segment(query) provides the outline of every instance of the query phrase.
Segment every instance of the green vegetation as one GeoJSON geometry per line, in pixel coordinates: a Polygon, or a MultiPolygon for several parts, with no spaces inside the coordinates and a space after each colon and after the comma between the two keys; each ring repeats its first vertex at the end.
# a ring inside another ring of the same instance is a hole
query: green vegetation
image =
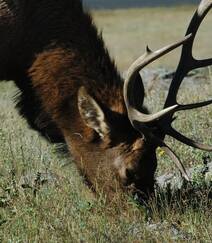
{"type": "MultiPolygon", "coordinates": [[[[111,242],[172,242],[177,241],[212,242],[212,224],[211,217],[212,211],[209,186],[201,184],[201,178],[197,177],[194,191],[184,191],[170,197],[167,192],[158,193],[157,198],[146,206],[140,206],[131,198],[125,195],[118,195],[111,204],[106,204],[104,196],[96,198],[83,183],[71,159],[62,154],[56,153],[56,147],[47,143],[35,132],[29,129],[25,121],[18,116],[12,97],[17,91],[13,84],[2,82],[0,86],[0,242],[111,242]],[[42,172],[50,177],[50,182],[46,184],[42,172]]],[[[181,37],[191,13],[191,8],[179,9],[165,9],[130,10],[107,12],[96,12],[95,17],[99,26],[103,27],[103,34],[113,54],[117,59],[118,64],[123,70],[143,49],[146,41],[155,49],[181,37]],[[170,26],[161,24],[165,21],[170,21],[170,26]]],[[[182,132],[192,138],[198,138],[208,144],[212,144],[211,131],[212,106],[199,109],[180,113],[175,125],[182,132]]],[[[193,81],[189,80],[189,85],[185,81],[180,92],[179,102],[188,102],[204,100],[210,97],[212,92],[212,78],[210,68],[198,74],[197,78],[193,81]]],[[[170,139],[169,143],[180,156],[187,167],[194,164],[201,165],[203,157],[209,154],[182,145],[170,139]]],[[[160,82],[160,76],[148,94],[147,102],[152,110],[158,110],[162,105],[166,92],[164,82],[160,82]]],[[[209,42],[212,38],[210,29],[206,24],[200,40],[198,47],[198,55],[208,54],[210,49],[209,42]]],[[[177,170],[172,162],[158,150],[159,165],[157,174],[177,170]]],[[[175,54],[169,56],[170,61],[163,59],[158,66],[163,66],[168,63],[172,68],[176,59],[175,54]]]]}

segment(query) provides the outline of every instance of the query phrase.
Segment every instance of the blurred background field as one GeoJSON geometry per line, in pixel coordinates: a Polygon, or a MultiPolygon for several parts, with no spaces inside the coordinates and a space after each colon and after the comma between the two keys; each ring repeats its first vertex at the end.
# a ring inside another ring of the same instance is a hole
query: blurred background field
{"type": "MultiPolygon", "coordinates": [[[[181,196],[170,201],[163,195],[147,207],[138,205],[132,198],[127,197],[121,202],[118,196],[111,205],[105,204],[104,196],[96,199],[84,184],[71,159],[62,154],[57,154],[55,145],[50,145],[35,132],[28,128],[27,124],[17,113],[13,99],[17,91],[12,82],[7,83],[1,82],[0,87],[0,242],[157,242],[191,241],[196,242],[212,242],[212,223],[211,219],[212,207],[208,196],[211,192],[211,187],[201,191],[196,195],[191,194],[191,198],[185,198],[181,196]],[[50,175],[51,181],[42,186],[42,173],[50,175]]],[[[93,11],[94,19],[102,33],[107,45],[119,68],[123,73],[133,60],[143,53],[147,43],[154,50],[181,38],[184,34],[187,25],[195,8],[194,6],[181,7],[133,9],[102,11],[93,11]]],[[[161,109],[171,79],[164,79],[166,73],[172,72],[179,57],[180,49],[158,61],[147,70],[143,74],[147,88],[150,88],[147,93],[146,102],[152,111],[161,109]],[[156,80],[151,87],[149,85],[154,78],[156,80]]],[[[212,106],[180,114],[175,126],[190,137],[212,144],[212,106]]],[[[212,68],[206,68],[186,79],[182,86],[179,97],[180,102],[188,103],[211,98],[212,90],[212,68]]],[[[212,14],[210,13],[201,27],[194,48],[196,57],[212,57],[211,43],[212,37],[211,25],[212,21],[212,14]]],[[[194,165],[201,165],[204,157],[211,154],[189,148],[169,139],[169,143],[180,156],[187,167],[194,165]]],[[[158,151],[159,164],[157,174],[176,171],[176,169],[172,162],[162,153],[158,151]]]]}
{"type": "MultiPolygon", "coordinates": [[[[183,7],[137,9],[130,9],[107,11],[102,11],[104,10],[94,12],[94,17],[98,27],[102,30],[105,41],[117,63],[119,68],[123,70],[127,69],[131,62],[135,60],[138,56],[144,53],[146,45],[149,45],[151,49],[155,50],[182,38],[184,35],[189,22],[195,10],[195,6],[185,6],[183,7]]],[[[194,47],[194,56],[199,58],[204,57],[208,57],[212,55],[211,41],[212,39],[211,25],[212,21],[212,14],[209,14],[201,26],[196,39],[194,47]]],[[[154,65],[159,66],[174,67],[179,59],[179,50],[173,52],[169,55],[157,61],[154,65]]]]}
{"type": "Polygon", "coordinates": [[[84,5],[94,9],[111,9],[124,8],[143,7],[147,7],[166,6],[174,6],[179,5],[194,4],[198,4],[199,2],[199,0],[171,0],[173,1],[167,0],[114,0],[106,0],[108,1],[102,0],[83,0],[84,5]]]}

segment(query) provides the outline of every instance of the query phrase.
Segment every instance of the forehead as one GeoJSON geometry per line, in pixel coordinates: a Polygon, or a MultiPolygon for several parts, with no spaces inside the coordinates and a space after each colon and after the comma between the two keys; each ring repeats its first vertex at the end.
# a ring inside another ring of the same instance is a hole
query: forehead
{"type": "Polygon", "coordinates": [[[127,115],[125,114],[115,114],[115,115],[110,117],[111,131],[112,138],[115,139],[119,140],[122,142],[127,143],[131,143],[137,139],[141,137],[139,133],[134,129],[129,120],[127,115]]]}

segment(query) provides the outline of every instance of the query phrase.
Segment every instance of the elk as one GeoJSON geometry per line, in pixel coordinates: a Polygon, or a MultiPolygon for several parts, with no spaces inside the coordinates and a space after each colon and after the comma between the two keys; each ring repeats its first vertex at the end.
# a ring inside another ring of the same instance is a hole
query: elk
{"type": "Polygon", "coordinates": [[[211,0],[202,0],[190,23],[185,37],[179,41],[154,52],[147,47],[146,53],[135,61],[130,67],[124,81],[119,73],[104,44],[102,37],[98,32],[89,13],[84,10],[80,0],[46,0],[16,1],[0,0],[0,34],[1,38],[0,53],[0,80],[14,80],[20,92],[16,105],[21,115],[26,118],[30,126],[51,142],[67,144],[79,170],[91,187],[97,191],[99,187],[109,198],[119,186],[123,190],[142,193],[149,196],[154,190],[154,175],[157,165],[156,150],[159,146],[171,157],[185,178],[189,180],[182,163],[178,157],[164,141],[166,134],[185,144],[202,150],[211,151],[212,147],[193,141],[176,131],[171,125],[174,119],[174,114],[179,111],[202,107],[211,104],[212,100],[193,104],[183,105],[177,103],[177,93],[183,79],[190,70],[212,65],[212,59],[200,60],[195,60],[192,55],[192,46],[200,24],[212,6],[211,0]],[[145,93],[140,72],[143,68],[155,60],[182,45],[182,55],[166,99],[163,110],[153,114],[149,114],[143,103],[145,93]]]}

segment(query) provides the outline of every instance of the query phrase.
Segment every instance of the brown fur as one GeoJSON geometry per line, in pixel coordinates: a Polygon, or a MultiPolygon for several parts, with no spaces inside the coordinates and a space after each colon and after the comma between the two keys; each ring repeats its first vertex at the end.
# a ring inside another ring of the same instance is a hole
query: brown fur
{"type": "Polygon", "coordinates": [[[121,181],[125,187],[133,183],[135,188],[147,192],[153,190],[154,174],[156,167],[155,147],[140,138],[140,134],[135,131],[128,120],[122,92],[123,82],[105,47],[102,39],[92,22],[91,16],[83,11],[81,1],[77,0],[49,0],[13,1],[17,4],[11,4],[12,1],[2,1],[0,3],[1,10],[0,23],[0,33],[1,39],[9,41],[0,48],[1,59],[0,64],[0,78],[7,80],[13,79],[20,90],[17,106],[22,114],[28,121],[31,126],[52,142],[66,142],[81,172],[95,189],[99,188],[109,195],[116,190],[117,185],[116,181],[121,181]],[[79,90],[83,86],[88,94],[88,107],[96,102],[97,110],[91,110],[101,117],[101,121],[96,118],[90,120],[83,119],[79,111],[79,90]],[[105,128],[104,135],[97,131],[102,123],[105,128]]]}

